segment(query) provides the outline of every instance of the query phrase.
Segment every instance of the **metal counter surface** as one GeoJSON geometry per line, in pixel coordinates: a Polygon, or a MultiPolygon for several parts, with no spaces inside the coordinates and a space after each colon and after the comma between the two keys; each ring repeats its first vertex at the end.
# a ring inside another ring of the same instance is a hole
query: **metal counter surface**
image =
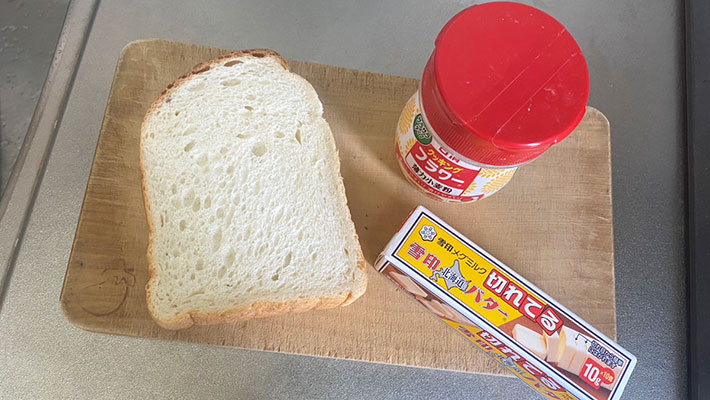
{"type": "MultiPolygon", "coordinates": [[[[271,48],[290,58],[409,77],[419,77],[438,31],[446,21],[470,2],[448,1],[329,2],[325,1],[154,1],[100,1],[72,87],[10,277],[0,315],[0,398],[442,398],[517,399],[536,394],[513,378],[450,372],[94,334],[70,325],[60,312],[58,300],[115,65],[122,46],[135,39],[162,38],[228,48],[271,48]]],[[[603,111],[611,121],[618,328],[618,341],[640,359],[623,398],[673,399],[686,397],[686,221],[682,2],[667,0],[541,0],[526,2],[547,11],[566,25],[579,42],[589,62],[592,86],[589,104],[603,111]]],[[[69,25],[91,18],[92,0],[75,0],[70,7],[69,25]]],[[[60,47],[70,48],[84,39],[70,32],[60,42],[60,47]]],[[[71,67],[59,62],[59,75],[71,77],[71,67]]],[[[27,168],[20,171],[20,181],[38,171],[27,168]]],[[[23,209],[11,204],[8,213],[23,209]]]]}
{"type": "Polygon", "coordinates": [[[0,197],[2,194],[28,128],[32,114],[43,86],[57,43],[69,2],[69,0],[25,1],[11,0],[0,4],[0,197]]]}

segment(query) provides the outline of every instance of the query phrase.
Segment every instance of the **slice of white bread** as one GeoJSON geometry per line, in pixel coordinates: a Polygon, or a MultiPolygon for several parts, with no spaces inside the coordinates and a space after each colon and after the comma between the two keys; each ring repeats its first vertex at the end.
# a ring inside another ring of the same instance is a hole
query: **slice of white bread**
{"type": "Polygon", "coordinates": [[[144,201],[149,229],[148,259],[150,278],[146,288],[148,309],[158,324],[169,329],[181,329],[196,324],[220,323],[347,305],[364,293],[367,281],[365,263],[347,204],[336,147],[316,92],[305,79],[289,71],[286,63],[277,53],[267,50],[249,50],[231,53],[199,65],[167,87],[149,108],[142,125],[140,155],[144,201]]]}

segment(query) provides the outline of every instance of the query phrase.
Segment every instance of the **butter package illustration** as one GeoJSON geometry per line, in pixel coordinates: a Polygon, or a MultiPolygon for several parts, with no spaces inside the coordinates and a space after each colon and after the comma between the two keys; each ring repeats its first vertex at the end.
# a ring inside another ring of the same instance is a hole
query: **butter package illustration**
{"type": "Polygon", "coordinates": [[[399,288],[474,344],[485,351],[544,397],[550,399],[566,399],[614,400],[619,398],[636,363],[634,356],[472,242],[422,206],[414,210],[377,259],[376,268],[399,288]]]}

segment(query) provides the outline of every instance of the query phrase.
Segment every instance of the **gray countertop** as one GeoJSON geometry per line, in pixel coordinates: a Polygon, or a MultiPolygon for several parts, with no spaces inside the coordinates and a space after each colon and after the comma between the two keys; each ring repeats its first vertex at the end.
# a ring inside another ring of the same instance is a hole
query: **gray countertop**
{"type": "Polygon", "coordinates": [[[29,2],[10,0],[0,4],[0,197],[2,194],[28,128],[33,110],[36,105],[54,53],[67,9],[69,0],[54,0],[29,2]]]}
{"type": "MultiPolygon", "coordinates": [[[[76,0],[72,5],[58,55],[82,48],[81,24],[91,28],[75,74],[72,63],[55,56],[56,81],[50,76],[47,101],[39,106],[56,105],[62,120],[47,120],[53,113],[37,116],[36,141],[56,130],[56,140],[47,140],[51,152],[27,220],[23,222],[24,235],[9,275],[0,315],[0,398],[456,398],[505,399],[534,398],[534,393],[512,378],[450,372],[87,333],[69,324],[60,312],[58,300],[117,58],[122,47],[133,39],[162,38],[228,48],[271,48],[290,58],[409,77],[419,77],[440,27],[470,2],[421,0],[377,2],[283,1],[101,1],[90,26],[93,0],[76,0]],[[60,101],[62,78],[71,90],[65,104],[60,101]]],[[[618,341],[640,359],[623,398],[670,399],[686,397],[686,221],[682,2],[670,0],[541,0],[526,2],[552,14],[568,27],[586,54],[592,81],[590,102],[611,120],[618,341]]],[[[26,190],[44,165],[31,148],[14,192],[26,190]]],[[[11,199],[4,218],[20,221],[26,207],[11,199]]],[[[15,239],[0,231],[0,250],[15,239]]]]}

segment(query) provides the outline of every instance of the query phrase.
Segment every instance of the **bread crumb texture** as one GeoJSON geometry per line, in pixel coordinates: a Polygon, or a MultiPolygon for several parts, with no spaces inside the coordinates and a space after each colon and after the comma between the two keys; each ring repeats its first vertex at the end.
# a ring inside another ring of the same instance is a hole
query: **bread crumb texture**
{"type": "Polygon", "coordinates": [[[141,155],[146,205],[151,232],[149,254],[151,280],[148,285],[149,310],[157,320],[170,321],[191,314],[220,315],[264,302],[282,303],[359,296],[364,290],[365,275],[360,248],[347,207],[335,144],[316,92],[306,80],[286,70],[277,56],[258,57],[243,54],[235,57],[213,60],[210,68],[177,82],[151,108],[144,122],[141,137],[141,155]]]}

